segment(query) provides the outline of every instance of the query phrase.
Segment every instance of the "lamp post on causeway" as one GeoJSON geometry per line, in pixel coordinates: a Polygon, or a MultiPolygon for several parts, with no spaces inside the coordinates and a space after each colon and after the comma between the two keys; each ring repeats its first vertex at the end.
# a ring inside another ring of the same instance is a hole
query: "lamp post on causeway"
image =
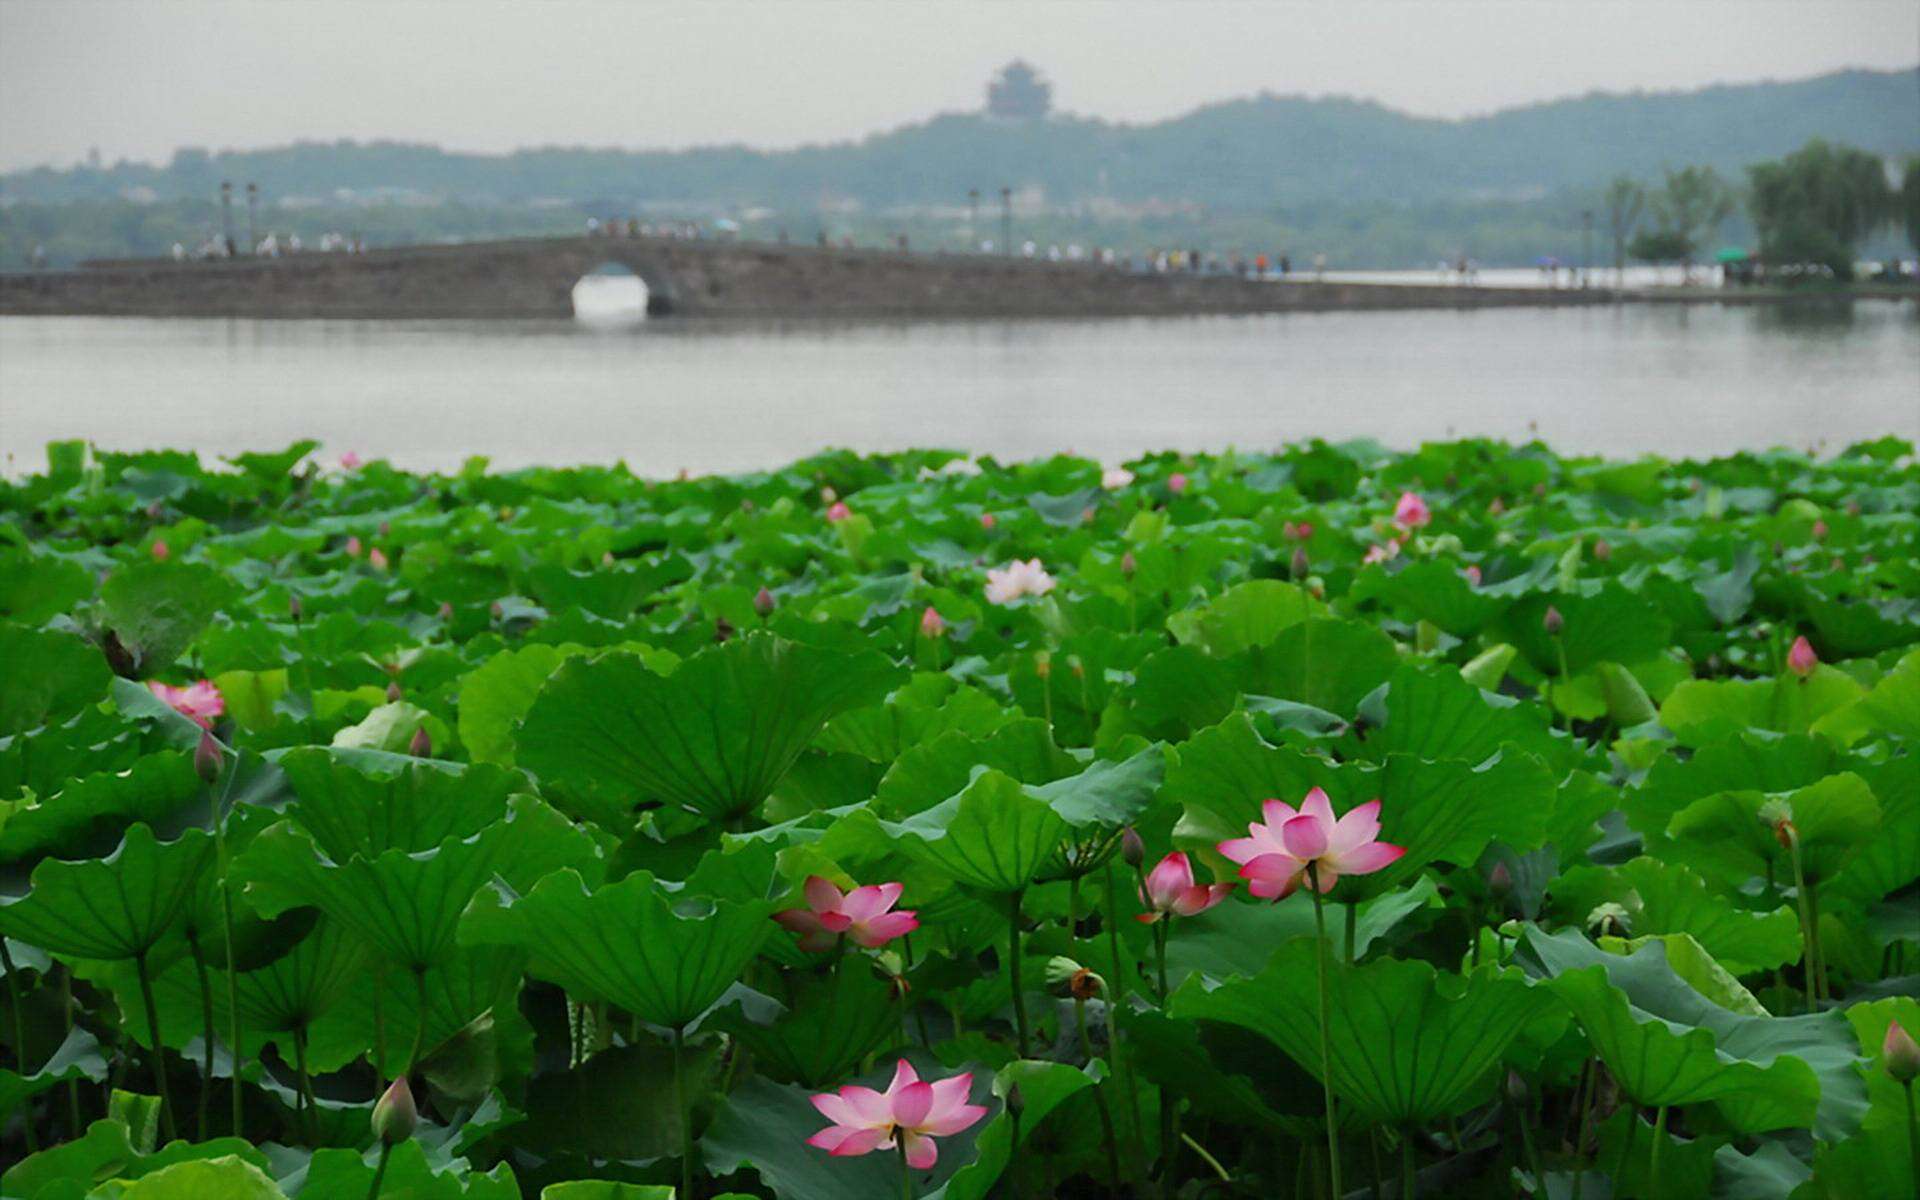
{"type": "Polygon", "coordinates": [[[234,242],[231,206],[233,185],[230,181],[222,181],[220,187],[222,214],[222,231],[223,245],[230,257],[234,251],[234,242]]]}
{"type": "Polygon", "coordinates": [[[1011,197],[1011,187],[1004,186],[1000,189],[1002,204],[1002,230],[1003,252],[1009,255],[1013,255],[1012,232],[1011,197]]]}
{"type": "Polygon", "coordinates": [[[1582,223],[1583,235],[1581,269],[1581,288],[1587,287],[1591,270],[1592,240],[1594,225],[1594,213],[1591,208],[1582,211],[1582,223]]]}
{"type": "Polygon", "coordinates": [[[250,247],[258,245],[257,222],[258,186],[256,182],[248,182],[246,186],[248,213],[248,243],[250,247]]]}
{"type": "Polygon", "coordinates": [[[977,250],[978,246],[977,231],[977,218],[980,193],[978,188],[971,188],[968,193],[969,205],[969,216],[967,226],[967,236],[968,244],[967,249],[971,252],[977,250]]]}

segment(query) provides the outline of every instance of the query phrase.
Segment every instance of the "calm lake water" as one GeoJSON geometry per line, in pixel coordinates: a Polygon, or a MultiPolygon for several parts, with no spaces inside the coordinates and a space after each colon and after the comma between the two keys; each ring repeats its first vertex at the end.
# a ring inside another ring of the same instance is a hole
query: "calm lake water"
{"type": "Polygon", "coordinates": [[[1912,303],[1863,302],[1837,309],[1649,307],[1022,322],[742,324],[663,321],[614,332],[563,322],[491,323],[0,318],[0,445],[13,472],[38,468],[46,440],[82,437],[108,448],[189,447],[212,455],[280,446],[304,436],[415,468],[451,468],[470,453],[507,465],[624,461],[647,474],[768,467],[831,445],[870,450],[941,444],[1021,458],[1068,450],[1114,462],[1147,449],[1265,448],[1294,438],[1371,436],[1396,447],[1453,435],[1540,436],[1565,451],[1699,455],[1778,445],[1837,447],[1887,433],[1920,437],[1920,317],[1912,303]]]}

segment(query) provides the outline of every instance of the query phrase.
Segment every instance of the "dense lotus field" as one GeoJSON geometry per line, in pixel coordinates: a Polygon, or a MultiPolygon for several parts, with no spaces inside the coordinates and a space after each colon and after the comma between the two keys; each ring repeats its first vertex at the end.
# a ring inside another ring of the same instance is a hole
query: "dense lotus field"
{"type": "Polygon", "coordinates": [[[38,1200],[768,1197],[1585,1197],[1908,1200],[1915,1190],[1914,1079],[1920,1056],[1920,466],[1891,438],[1822,461],[1786,451],[1701,462],[1603,461],[1472,440],[1397,455],[1370,444],[1302,444],[1275,454],[1003,463],[942,452],[824,456],[758,475],[647,481],[616,467],[420,476],[376,462],[316,463],[311,443],[225,462],[52,446],[49,472],[0,486],[0,932],[5,935],[0,1195],[38,1200]]]}

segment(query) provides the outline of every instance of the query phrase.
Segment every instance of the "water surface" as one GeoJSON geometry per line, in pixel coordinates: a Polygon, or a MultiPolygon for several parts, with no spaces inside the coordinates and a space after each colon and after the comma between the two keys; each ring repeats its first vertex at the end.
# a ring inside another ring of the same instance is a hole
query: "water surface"
{"type": "Polygon", "coordinates": [[[279,446],[304,436],[415,468],[450,468],[472,453],[501,465],[624,461],[649,474],[768,467],[831,445],[871,450],[942,444],[1019,458],[1067,450],[1115,461],[1148,449],[1258,449],[1301,438],[1371,436],[1396,447],[1467,433],[1547,440],[1563,451],[1700,455],[1779,445],[1832,447],[1888,433],[1920,437],[1920,320],[1912,303],[1863,302],[1835,309],[1671,307],[1303,314],[1249,317],[903,323],[657,321],[626,331],[590,330],[569,322],[399,322],[0,318],[0,443],[16,471],[38,466],[44,441],[78,436],[112,449],[186,446],[212,455],[279,446]]]}

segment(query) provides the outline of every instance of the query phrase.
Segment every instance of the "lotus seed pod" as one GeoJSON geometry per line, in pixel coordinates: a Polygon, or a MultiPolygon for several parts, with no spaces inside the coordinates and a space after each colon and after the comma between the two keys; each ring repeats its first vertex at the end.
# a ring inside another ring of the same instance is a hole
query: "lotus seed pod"
{"type": "Polygon", "coordinates": [[[405,1142],[411,1138],[418,1124],[418,1111],[407,1077],[403,1075],[395,1079],[375,1105],[371,1120],[372,1130],[377,1139],[385,1145],[392,1146],[405,1142]]]}

